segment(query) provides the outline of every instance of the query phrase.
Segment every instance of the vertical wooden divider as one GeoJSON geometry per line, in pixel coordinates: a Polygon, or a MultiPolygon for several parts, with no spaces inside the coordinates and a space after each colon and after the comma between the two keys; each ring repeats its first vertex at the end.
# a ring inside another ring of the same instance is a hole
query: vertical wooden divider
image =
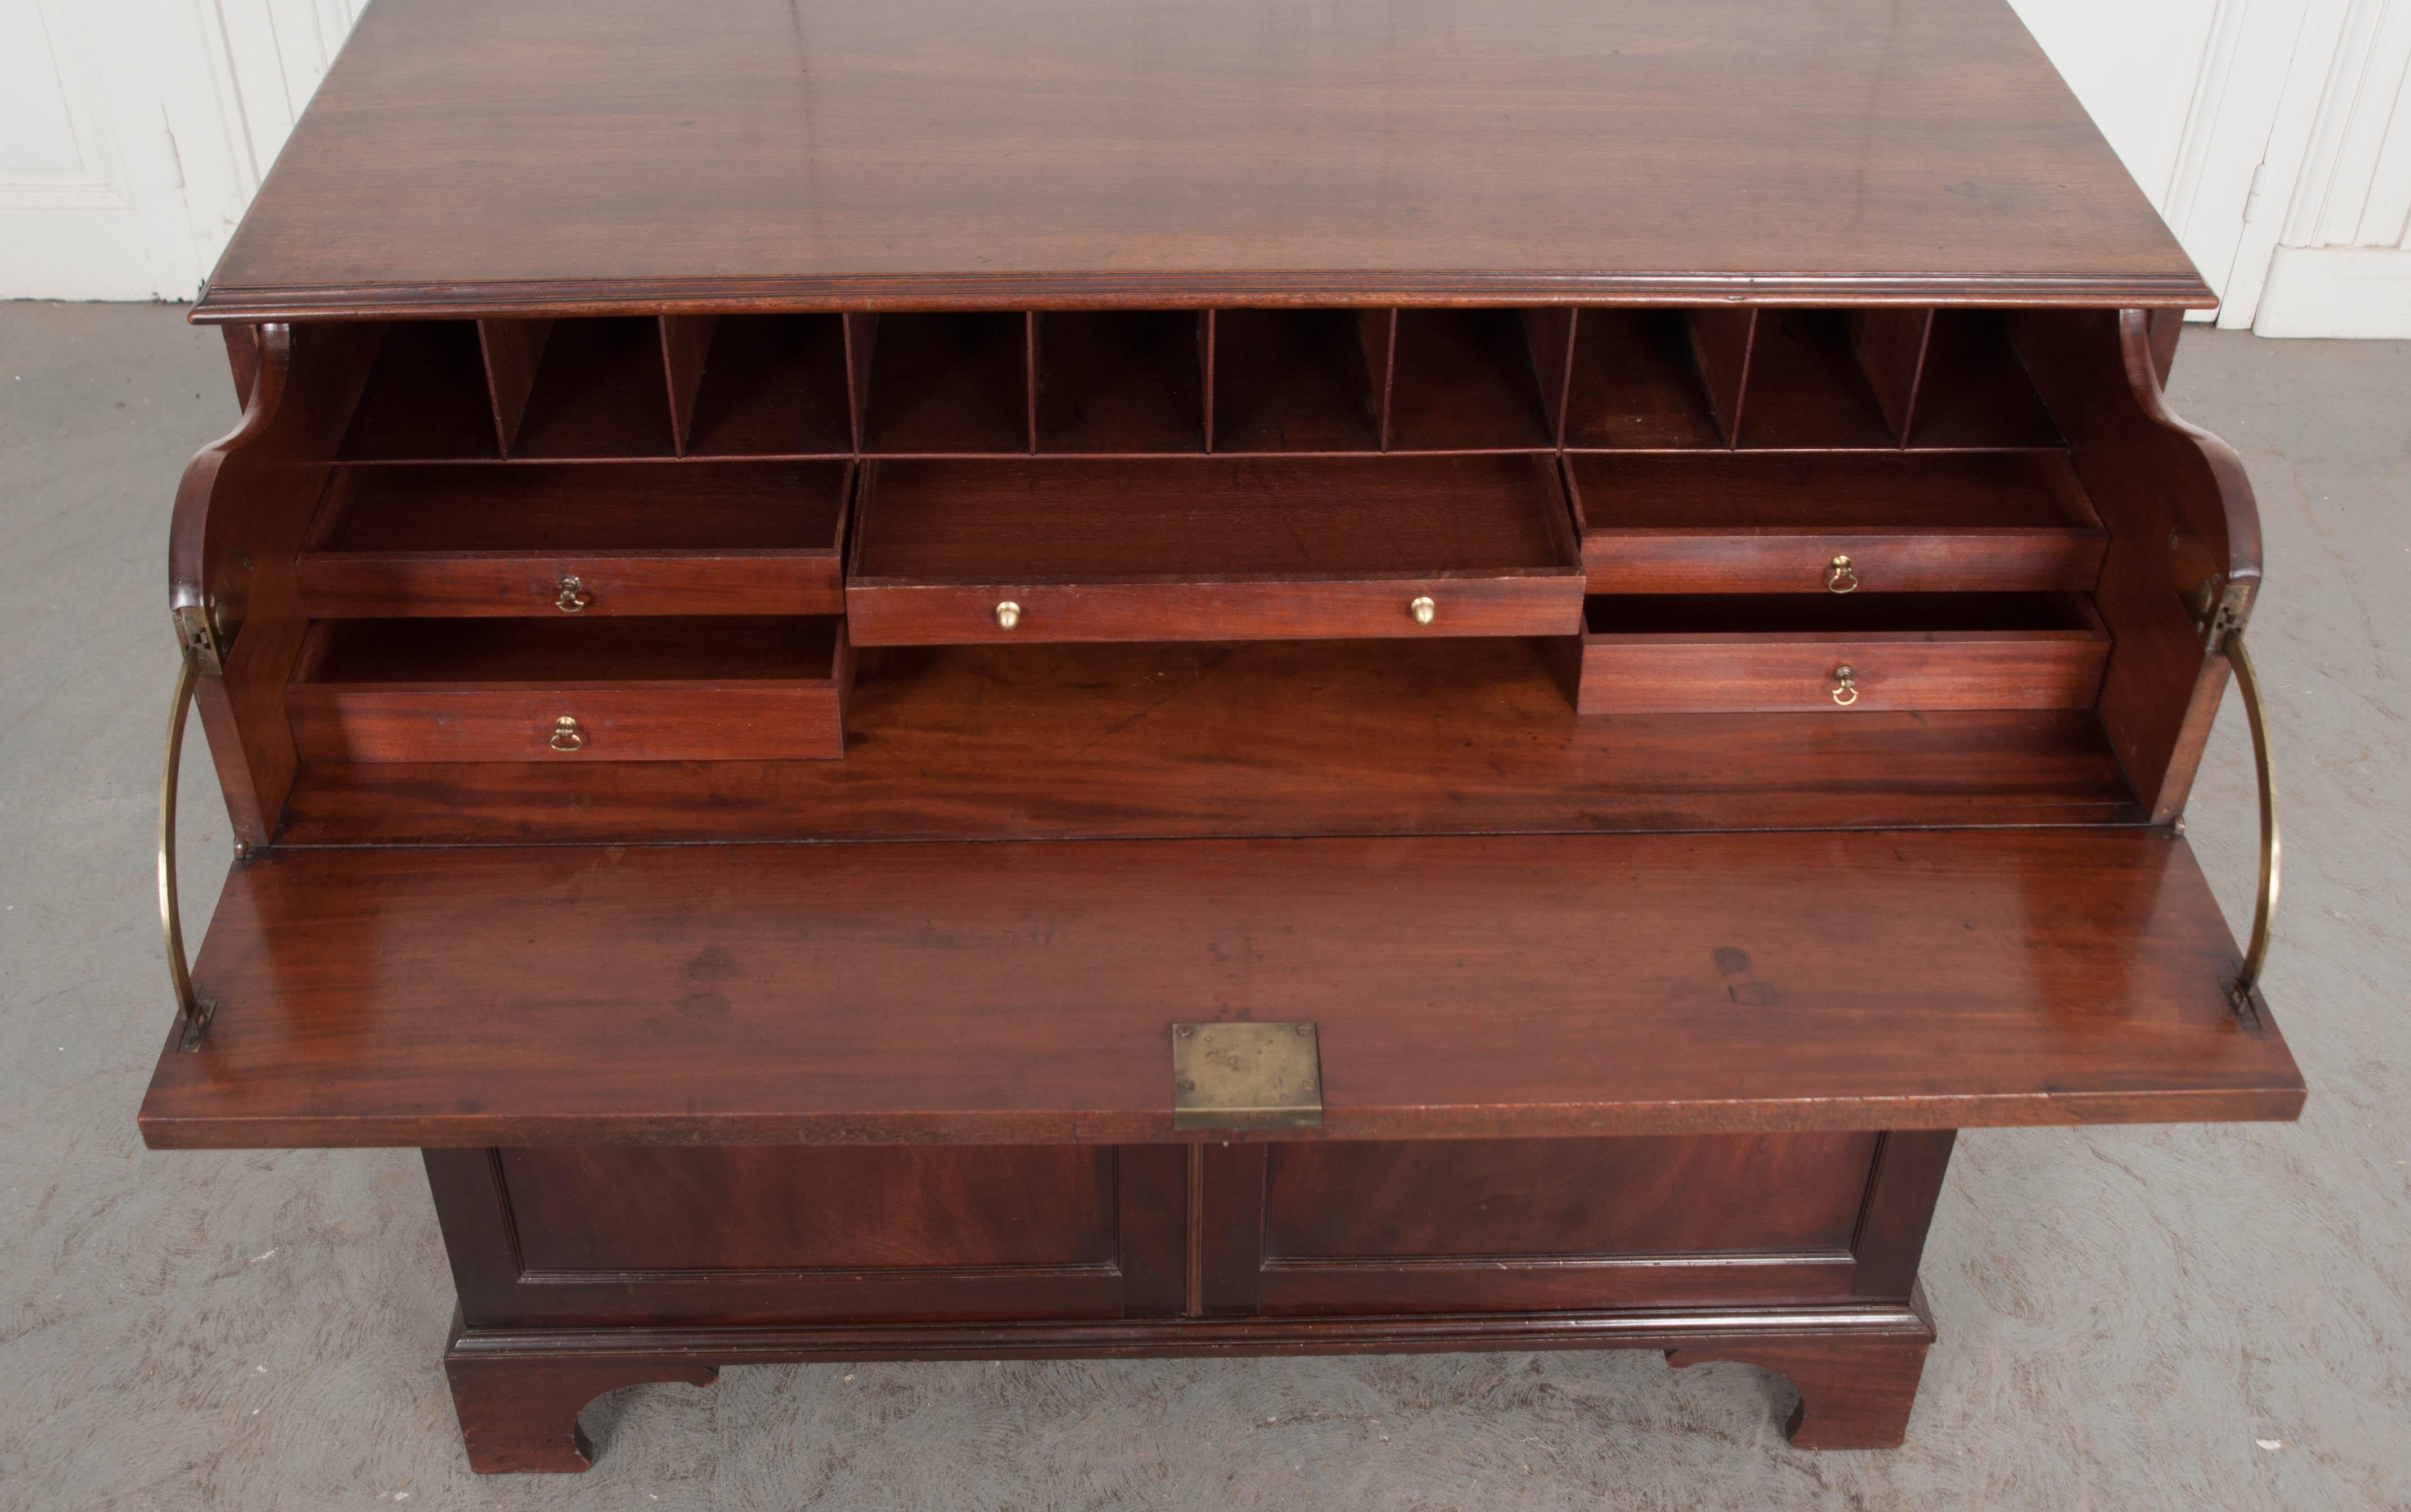
{"type": "Polygon", "coordinates": [[[542,356],[553,324],[550,319],[482,319],[476,322],[500,455],[506,459],[512,456],[542,356]]]}
{"type": "Polygon", "coordinates": [[[231,324],[222,328],[233,382],[240,405],[248,407],[261,362],[261,327],[252,324],[231,324]]]}
{"type": "Polygon", "coordinates": [[[1588,534],[1591,522],[1587,506],[1571,459],[1566,453],[1559,452],[1553,459],[1573,526],[1577,544],[1588,534]]]}
{"type": "Polygon", "coordinates": [[[1359,312],[1359,332],[1365,352],[1378,450],[1390,449],[1391,404],[1395,369],[1398,310],[1390,309],[1359,312]]]}
{"type": "Polygon", "coordinates": [[[1035,310],[1025,313],[1025,417],[1027,450],[1033,455],[1039,450],[1039,399],[1040,376],[1039,353],[1041,314],[1035,310]]]}
{"type": "Polygon", "coordinates": [[[1200,314],[1200,359],[1204,443],[1206,453],[1210,454],[1216,450],[1214,399],[1216,374],[1215,370],[1216,312],[1208,308],[1200,314]]]}
{"type": "Polygon", "coordinates": [[[1522,312],[1527,340],[1543,404],[1552,448],[1563,448],[1578,312],[1573,307],[1527,309],[1522,312]]]}
{"type": "Polygon", "coordinates": [[[873,313],[846,313],[841,316],[853,448],[858,456],[866,451],[866,428],[872,357],[877,336],[877,315],[873,313]]]}
{"type": "Polygon", "coordinates": [[[2146,329],[2155,374],[2164,388],[2170,376],[2185,322],[2185,311],[2181,308],[2155,308],[2146,313],[2146,329]]]}
{"type": "Polygon", "coordinates": [[[1246,1314],[1256,1311],[1260,1278],[1264,1269],[1269,1146],[1262,1142],[1209,1144],[1190,1147],[1201,1155],[1190,1167],[1192,1185],[1191,1257],[1196,1276],[1190,1312],[1202,1316],[1246,1314]]]}
{"type": "Polygon", "coordinates": [[[663,316],[658,319],[673,429],[673,450],[677,456],[687,456],[697,397],[717,317],[712,316],[663,316]]]}
{"type": "Polygon", "coordinates": [[[1738,445],[1759,315],[1755,307],[1740,308],[1718,307],[1691,310],[1687,323],[1694,358],[1702,374],[1716,418],[1723,428],[1727,449],[1738,445]]]}
{"type": "Polygon", "coordinates": [[[1880,308],[1851,311],[1845,316],[1851,345],[1898,447],[1907,447],[1932,330],[1934,312],[1931,308],[1880,308]]]}

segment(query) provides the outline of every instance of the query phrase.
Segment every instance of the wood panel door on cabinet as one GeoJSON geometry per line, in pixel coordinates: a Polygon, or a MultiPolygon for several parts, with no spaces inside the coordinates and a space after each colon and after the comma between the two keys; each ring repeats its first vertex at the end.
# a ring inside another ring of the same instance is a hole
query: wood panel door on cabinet
{"type": "Polygon", "coordinates": [[[1114,1318],[1176,1314],[1182,1300],[1186,1159],[1176,1148],[1089,1146],[852,1147],[735,1146],[703,1149],[623,1144],[424,1151],[467,1319],[472,1325],[598,1322],[644,1325],[1114,1318]]]}
{"type": "Polygon", "coordinates": [[[1211,1314],[1286,1315],[1381,1313],[1468,1313],[1812,1303],[1907,1298],[1954,1134],[1928,1131],[1551,1139],[1219,1144],[1204,1150],[1200,1199],[1203,1310],[1211,1314]]]}

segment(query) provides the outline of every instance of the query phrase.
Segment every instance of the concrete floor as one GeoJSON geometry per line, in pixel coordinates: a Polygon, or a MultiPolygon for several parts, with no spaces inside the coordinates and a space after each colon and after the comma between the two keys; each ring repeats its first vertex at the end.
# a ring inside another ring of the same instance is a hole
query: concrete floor
{"type": "MultiPolygon", "coordinates": [[[[2240,447],[2261,495],[2271,586],[2251,635],[2271,695],[2287,816],[2287,887],[2267,987],[2314,1092],[2299,1125],[1970,1132],[1961,1140],[1923,1273],[1939,1330],[1907,1447],[1891,1453],[1798,1453],[1781,1440],[1786,1388],[1743,1365],[1670,1371],[1647,1353],[1202,1362],[824,1366],[734,1370],[710,1390],[647,1387],[604,1399],[586,1418],[604,1453],[586,1478],[470,1476],[437,1363],[452,1297],[419,1164],[409,1152],[146,1153],[133,1119],[169,1011],[151,888],[155,771],[174,657],[164,608],[164,542],[172,489],[185,457],[235,418],[218,342],[161,307],[0,305],[0,1508],[752,1507],[2400,1507],[2411,1506],[2411,966],[2403,898],[2411,882],[2410,647],[2411,344],[2287,344],[2192,330],[2174,383],[2177,408],[2240,447]]],[[[2238,925],[2248,912],[2254,842],[2249,748],[2231,696],[2190,816],[2195,842],[2238,925]]],[[[184,796],[187,890],[212,898],[230,849],[205,760],[194,760],[184,796]]]]}

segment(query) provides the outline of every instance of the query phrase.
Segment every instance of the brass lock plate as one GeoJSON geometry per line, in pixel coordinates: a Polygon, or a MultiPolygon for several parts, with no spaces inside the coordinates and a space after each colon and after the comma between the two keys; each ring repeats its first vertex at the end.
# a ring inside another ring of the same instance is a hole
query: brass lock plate
{"type": "Polygon", "coordinates": [[[1320,1127],[1322,1122],[1322,1080],[1316,1026],[1313,1022],[1207,1022],[1173,1024],[1174,1128],[1181,1130],[1320,1127]]]}

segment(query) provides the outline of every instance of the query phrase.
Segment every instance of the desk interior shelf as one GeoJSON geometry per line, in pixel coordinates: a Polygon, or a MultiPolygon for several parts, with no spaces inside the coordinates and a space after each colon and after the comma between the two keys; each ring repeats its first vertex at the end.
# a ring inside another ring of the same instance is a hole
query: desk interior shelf
{"type": "Polygon", "coordinates": [[[840,702],[849,670],[843,625],[838,619],[752,617],[321,621],[312,629],[287,696],[294,744],[305,760],[380,762],[735,760],[834,756],[842,751],[840,702]]]}
{"type": "Polygon", "coordinates": [[[1544,456],[1192,458],[1176,461],[1037,461],[1009,463],[880,461],[865,467],[846,609],[859,644],[1086,639],[1171,640],[1561,634],[1579,609],[1582,572],[1556,469],[1544,456]]]}
{"type": "Polygon", "coordinates": [[[1569,469],[1590,589],[1594,594],[2091,591],[2099,577],[2108,537],[2067,458],[2054,452],[1973,452],[1718,454],[1586,453],[1570,457],[1569,469]]]}
{"type": "Polygon", "coordinates": [[[1033,367],[1037,383],[1035,449],[1046,453],[1192,453],[1204,451],[1209,427],[1206,401],[1211,371],[1208,345],[1209,317],[1184,311],[1088,312],[1063,311],[1035,316],[1033,367]]]}
{"type": "Polygon", "coordinates": [[[838,613],[843,611],[840,550],[852,487],[852,464],[832,461],[716,462],[679,467],[645,463],[415,464],[338,467],[296,567],[304,609],[314,618],[466,615],[838,613]]]}
{"type": "Polygon", "coordinates": [[[835,314],[746,315],[664,319],[664,338],[674,404],[679,403],[682,451],[693,456],[847,455],[854,451],[852,408],[845,322],[835,314]]]}
{"type": "MultiPolygon", "coordinates": [[[[1711,306],[978,308],[402,320],[367,328],[317,365],[318,389],[344,404],[294,566],[304,622],[424,621],[428,644],[470,644],[512,618],[842,619],[849,646],[1540,639],[1559,664],[1567,716],[1867,719],[1885,712],[2065,711],[2170,738],[2120,671],[2122,640],[2167,637],[2169,609],[2138,601],[2114,576],[2119,530],[2164,530],[2135,473],[2072,446],[2100,405],[2128,408],[2111,316],[1911,306],[1711,306]]],[[[297,673],[300,788],[319,791],[329,761],[407,761],[409,750],[329,735],[336,696],[297,673]]],[[[767,747],[749,735],[721,748],[709,722],[665,746],[746,769],[767,747]]],[[[715,639],[697,636],[682,682],[712,680],[715,639]]],[[[1871,794],[1868,823],[1913,810],[1871,794]]],[[[874,657],[861,668],[866,690],[893,675],[874,657]]]]}

